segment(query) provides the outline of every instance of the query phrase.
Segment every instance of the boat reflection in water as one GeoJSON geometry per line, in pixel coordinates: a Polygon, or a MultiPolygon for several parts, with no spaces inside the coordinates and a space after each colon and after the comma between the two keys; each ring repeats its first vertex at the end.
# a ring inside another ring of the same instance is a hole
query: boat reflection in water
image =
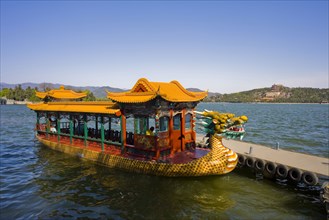
{"type": "MultiPolygon", "coordinates": [[[[170,219],[174,219],[193,216],[197,218],[201,218],[206,214],[208,217],[225,216],[226,211],[231,208],[237,203],[232,200],[236,180],[224,177],[171,178],[149,175],[145,175],[128,172],[123,172],[116,169],[109,169],[105,166],[99,166],[94,163],[87,160],[83,160],[59,153],[40,146],[38,153],[37,151],[38,160],[35,166],[35,170],[39,170],[42,175],[34,180],[35,185],[39,188],[35,193],[41,202],[37,208],[39,218],[95,218],[134,219],[138,218],[145,219],[159,218],[170,219]]],[[[239,179],[242,177],[234,177],[239,179]]]]}

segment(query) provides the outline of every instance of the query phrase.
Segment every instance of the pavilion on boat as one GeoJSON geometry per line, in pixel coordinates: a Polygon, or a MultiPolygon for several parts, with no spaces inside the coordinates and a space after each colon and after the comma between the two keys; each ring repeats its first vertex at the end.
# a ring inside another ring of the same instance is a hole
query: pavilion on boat
{"type": "Polygon", "coordinates": [[[198,103],[207,96],[207,92],[194,92],[186,90],[178,81],[172,81],[168,83],[162,82],[151,82],[144,78],[140,78],[130,91],[124,92],[108,92],[107,97],[109,101],[86,102],[81,100],[87,95],[84,93],[78,93],[71,90],[66,90],[63,86],[58,90],[52,90],[48,92],[37,92],[36,95],[45,101],[35,104],[29,104],[28,107],[37,112],[37,121],[36,130],[39,137],[55,142],[89,149],[117,154],[150,159],[159,159],[194,147],[196,139],[195,124],[195,116],[194,109],[198,103]],[[154,127],[154,133],[149,132],[150,127],[154,127]]]}

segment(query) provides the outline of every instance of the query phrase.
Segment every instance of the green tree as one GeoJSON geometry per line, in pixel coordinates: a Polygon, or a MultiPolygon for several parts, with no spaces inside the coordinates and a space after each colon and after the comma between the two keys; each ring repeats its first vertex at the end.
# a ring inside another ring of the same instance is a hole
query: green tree
{"type": "Polygon", "coordinates": [[[8,95],[10,91],[8,88],[5,88],[1,90],[0,93],[0,97],[4,97],[8,98],[8,95]]]}
{"type": "Polygon", "coordinates": [[[29,86],[26,91],[27,91],[27,96],[28,100],[34,102],[38,102],[42,100],[40,98],[36,96],[36,91],[38,91],[38,88],[36,87],[33,89],[29,89],[29,86]]]}
{"type": "Polygon", "coordinates": [[[29,85],[25,91],[25,95],[27,99],[31,99],[29,98],[31,97],[35,94],[35,90],[33,89],[32,89],[29,85]]]}
{"type": "Polygon", "coordinates": [[[96,99],[96,98],[93,93],[89,90],[85,90],[84,92],[88,95],[84,98],[83,97],[83,101],[95,101],[96,99]]]}
{"type": "Polygon", "coordinates": [[[12,88],[10,88],[7,95],[7,99],[14,99],[15,96],[14,91],[12,88]]]}
{"type": "Polygon", "coordinates": [[[22,101],[26,98],[25,93],[26,92],[22,89],[21,85],[17,85],[19,86],[16,86],[14,90],[13,89],[14,97],[13,99],[17,101],[22,101]]]}

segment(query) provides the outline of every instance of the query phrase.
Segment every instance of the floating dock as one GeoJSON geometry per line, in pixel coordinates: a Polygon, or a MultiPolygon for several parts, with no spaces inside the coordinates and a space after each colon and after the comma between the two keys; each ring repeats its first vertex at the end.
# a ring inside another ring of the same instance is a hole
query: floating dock
{"type": "MultiPolygon", "coordinates": [[[[302,153],[294,152],[281,149],[278,147],[275,149],[257,144],[233,140],[223,139],[223,144],[237,153],[239,157],[239,166],[241,167],[245,166],[264,175],[264,177],[272,178],[287,179],[297,183],[301,181],[308,185],[319,185],[319,179],[329,179],[329,158],[315,156],[302,153]]],[[[201,146],[206,144],[206,138],[198,134],[197,141],[201,146]]]]}
{"type": "Polygon", "coordinates": [[[252,157],[256,159],[261,159],[267,161],[271,161],[275,163],[285,165],[292,168],[292,167],[297,168],[304,171],[308,171],[316,174],[320,176],[325,176],[329,177],[329,158],[320,157],[306,154],[279,149],[279,148],[275,149],[251,143],[239,141],[231,140],[223,140],[223,144],[234,151],[240,155],[243,155],[247,157],[252,157]]]}

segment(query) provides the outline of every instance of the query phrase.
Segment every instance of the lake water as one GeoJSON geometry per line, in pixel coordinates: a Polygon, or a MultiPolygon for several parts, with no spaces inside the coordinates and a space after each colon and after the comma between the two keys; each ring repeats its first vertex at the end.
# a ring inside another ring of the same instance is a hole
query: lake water
{"type": "MultiPolygon", "coordinates": [[[[0,139],[0,219],[119,219],[326,219],[325,207],[319,200],[318,187],[305,189],[301,186],[291,186],[283,182],[260,179],[254,175],[241,169],[237,169],[229,175],[192,178],[169,178],[130,173],[100,166],[94,163],[48,149],[35,140],[33,130],[37,115],[24,106],[8,106],[1,106],[0,139]]],[[[250,119],[246,126],[247,133],[244,140],[273,147],[279,142],[281,148],[328,157],[329,105],[250,104],[200,103],[197,110],[210,109],[247,115],[250,119]]]]}
{"type": "Polygon", "coordinates": [[[201,103],[197,106],[199,111],[205,109],[214,110],[222,112],[231,112],[237,115],[247,115],[249,119],[245,127],[247,132],[243,140],[249,142],[260,144],[271,147],[276,147],[278,142],[280,148],[305,153],[311,154],[323,157],[329,157],[329,105],[319,104],[242,104],[220,103],[201,103]]]}

